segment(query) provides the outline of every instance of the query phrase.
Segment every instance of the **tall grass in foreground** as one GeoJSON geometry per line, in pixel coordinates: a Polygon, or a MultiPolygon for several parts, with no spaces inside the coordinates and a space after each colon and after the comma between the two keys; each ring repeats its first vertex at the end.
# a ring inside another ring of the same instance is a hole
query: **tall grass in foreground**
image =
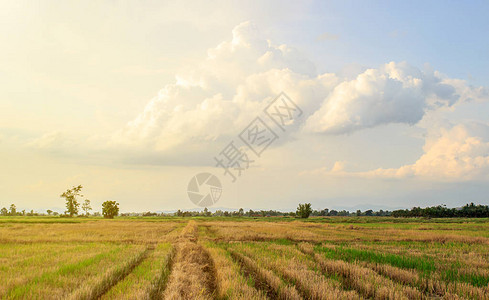
{"type": "Polygon", "coordinates": [[[245,273],[251,276],[255,282],[255,286],[260,289],[267,293],[268,297],[274,299],[302,299],[299,293],[293,286],[289,285],[271,271],[264,268],[260,266],[250,258],[234,250],[230,250],[232,257],[241,264],[245,273]]]}
{"type": "Polygon", "coordinates": [[[154,294],[163,289],[168,278],[170,261],[172,257],[172,245],[167,243],[157,245],[155,249],[149,253],[148,257],[141,263],[126,277],[115,285],[105,294],[100,299],[152,299],[154,294]]]}
{"type": "MultiPolygon", "coordinates": [[[[456,274],[452,279],[447,279],[444,270],[450,270],[455,267],[450,264],[432,260],[432,265],[427,268],[425,263],[419,261],[424,257],[404,257],[389,254],[385,255],[379,252],[368,251],[364,252],[362,250],[354,249],[342,252],[345,248],[332,245],[326,245],[322,247],[311,245],[313,244],[303,243],[298,246],[303,252],[311,254],[326,271],[335,272],[344,272],[348,265],[357,265],[366,269],[372,270],[381,275],[388,277],[393,281],[403,285],[407,288],[411,287],[416,289],[431,297],[435,296],[447,298],[460,297],[474,299],[484,299],[489,298],[489,286],[480,287],[464,282],[457,281],[461,273],[458,269],[456,274]],[[329,252],[332,250],[336,251],[335,253],[329,252]],[[344,260],[338,260],[341,256],[344,260]]],[[[379,246],[379,250],[383,249],[379,246]]]]}
{"type": "Polygon", "coordinates": [[[54,243],[50,244],[38,243],[30,244],[8,244],[0,245],[0,255],[2,259],[0,266],[0,298],[8,291],[27,284],[32,280],[40,277],[44,274],[49,274],[55,272],[64,266],[79,262],[101,253],[106,252],[115,247],[113,244],[99,243],[101,244],[89,243],[76,244],[64,243],[54,243]]]}
{"type": "Polygon", "coordinates": [[[128,260],[132,260],[135,256],[144,251],[144,247],[139,245],[118,245],[109,251],[91,256],[85,259],[62,265],[54,271],[42,273],[41,275],[31,280],[26,284],[17,286],[8,291],[7,298],[35,298],[42,299],[67,298],[81,286],[91,286],[100,281],[100,277],[122,266],[126,265],[128,260]]]}
{"type": "Polygon", "coordinates": [[[274,271],[288,282],[294,285],[303,297],[307,299],[358,299],[361,297],[354,291],[346,291],[342,289],[340,282],[331,278],[327,278],[315,270],[315,265],[314,261],[304,254],[296,249],[294,245],[280,245],[268,243],[244,244],[233,244],[233,248],[245,254],[264,268],[269,269],[274,271]]]}
{"type": "Polygon", "coordinates": [[[85,300],[98,298],[101,296],[115,284],[130,273],[146,256],[149,250],[148,248],[144,249],[142,248],[138,252],[123,258],[123,263],[110,267],[106,271],[91,277],[80,285],[80,287],[73,292],[67,299],[81,299],[85,300]]]}
{"type": "Polygon", "coordinates": [[[245,278],[241,273],[239,265],[234,262],[228,252],[224,249],[212,243],[206,243],[206,248],[210,255],[215,265],[217,281],[217,297],[221,299],[239,299],[243,300],[258,299],[267,299],[264,292],[251,287],[250,278],[245,278]]]}
{"type": "Polygon", "coordinates": [[[314,252],[312,245],[308,244],[298,245],[302,251],[311,255],[319,265],[325,274],[333,274],[341,276],[343,284],[347,287],[355,289],[364,297],[378,299],[421,299],[427,297],[416,288],[402,285],[380,275],[373,270],[354,263],[350,263],[342,260],[334,260],[324,256],[324,253],[319,254],[314,252]]]}

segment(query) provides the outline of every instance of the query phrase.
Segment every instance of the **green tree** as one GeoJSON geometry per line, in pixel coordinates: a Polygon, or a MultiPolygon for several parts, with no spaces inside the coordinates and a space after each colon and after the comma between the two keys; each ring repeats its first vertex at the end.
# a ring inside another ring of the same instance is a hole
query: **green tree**
{"type": "Polygon", "coordinates": [[[118,215],[119,211],[119,207],[117,206],[120,204],[115,201],[105,201],[102,205],[102,213],[104,217],[105,218],[109,218],[111,219],[118,215]]]}
{"type": "Polygon", "coordinates": [[[11,204],[10,209],[10,214],[11,216],[15,216],[17,213],[15,204],[11,204]]]}
{"type": "Polygon", "coordinates": [[[8,215],[8,211],[7,208],[3,207],[1,210],[1,215],[3,216],[7,216],[8,215]]]}
{"type": "Polygon", "coordinates": [[[49,215],[51,215],[53,211],[49,209],[46,211],[48,214],[49,215]]]}
{"type": "Polygon", "coordinates": [[[243,208],[240,208],[238,212],[238,214],[241,218],[244,214],[244,212],[243,208]]]}
{"type": "Polygon", "coordinates": [[[76,214],[78,214],[78,212],[80,204],[78,201],[77,197],[83,197],[83,195],[81,195],[82,185],[78,185],[80,186],[75,186],[71,189],[69,189],[60,196],[61,198],[65,198],[67,211],[65,212],[69,214],[70,218],[71,217],[76,214]]]}
{"type": "Polygon", "coordinates": [[[91,204],[90,200],[86,199],[83,204],[82,206],[82,210],[85,211],[85,215],[88,216],[89,216],[89,211],[92,210],[91,205],[91,204]]]}
{"type": "Polygon", "coordinates": [[[296,215],[300,217],[301,218],[308,218],[312,212],[311,205],[310,203],[306,203],[304,204],[299,204],[298,209],[297,207],[296,215]]]}
{"type": "Polygon", "coordinates": [[[207,217],[210,217],[211,215],[211,213],[207,208],[206,206],[203,212],[203,215],[207,217]]]}

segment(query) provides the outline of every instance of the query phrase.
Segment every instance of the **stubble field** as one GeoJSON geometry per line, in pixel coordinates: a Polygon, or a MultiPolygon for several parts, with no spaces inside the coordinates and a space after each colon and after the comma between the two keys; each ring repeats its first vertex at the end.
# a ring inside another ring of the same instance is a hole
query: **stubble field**
{"type": "Polygon", "coordinates": [[[489,219],[440,219],[347,218],[339,217],[311,219],[307,221],[278,218],[146,218],[105,220],[99,219],[21,218],[0,218],[0,297],[7,299],[27,298],[46,299],[344,299],[489,299],[489,219]]]}

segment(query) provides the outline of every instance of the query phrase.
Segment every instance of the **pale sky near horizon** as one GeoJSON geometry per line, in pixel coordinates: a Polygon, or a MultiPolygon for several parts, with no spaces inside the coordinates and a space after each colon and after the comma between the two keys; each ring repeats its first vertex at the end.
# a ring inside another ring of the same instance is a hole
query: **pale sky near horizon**
{"type": "Polygon", "coordinates": [[[220,178],[224,192],[215,207],[292,210],[301,202],[311,202],[314,209],[365,206],[390,208],[435,205],[459,206],[469,202],[489,204],[489,39],[488,2],[484,1],[214,1],[108,1],[90,3],[86,1],[40,2],[2,1],[0,5],[0,208],[14,203],[21,209],[44,211],[48,208],[63,211],[65,206],[59,195],[71,186],[82,184],[86,195],[98,210],[104,200],[118,200],[122,211],[159,211],[196,208],[187,196],[187,183],[198,172],[211,172],[220,178]],[[215,163],[214,158],[257,117],[267,120],[262,109],[281,92],[285,92],[304,112],[283,130],[269,123],[279,136],[259,157],[250,152],[251,164],[234,183],[215,163]]]}

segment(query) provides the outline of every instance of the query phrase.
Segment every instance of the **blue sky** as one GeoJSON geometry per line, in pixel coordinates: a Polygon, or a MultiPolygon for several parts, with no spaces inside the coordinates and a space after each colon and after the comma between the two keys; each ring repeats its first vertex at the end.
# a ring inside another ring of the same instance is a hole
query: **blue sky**
{"type": "Polygon", "coordinates": [[[89,3],[82,1],[49,2],[33,4],[4,0],[0,5],[0,139],[0,207],[16,203],[19,208],[42,210],[50,208],[62,211],[64,205],[58,195],[73,185],[83,184],[95,207],[106,200],[118,200],[123,211],[188,209],[195,206],[187,199],[186,186],[192,175],[206,170],[219,176],[224,186],[218,207],[293,210],[299,202],[311,201],[314,208],[369,206],[390,208],[446,204],[456,206],[471,201],[487,204],[489,169],[489,40],[488,3],[483,1],[218,1],[211,3],[192,1],[164,1],[152,3],[107,1],[102,3],[89,3]],[[293,121],[278,143],[272,146],[233,184],[212,159],[253,120],[270,101],[283,90],[305,111],[302,119],[293,121]]]}

